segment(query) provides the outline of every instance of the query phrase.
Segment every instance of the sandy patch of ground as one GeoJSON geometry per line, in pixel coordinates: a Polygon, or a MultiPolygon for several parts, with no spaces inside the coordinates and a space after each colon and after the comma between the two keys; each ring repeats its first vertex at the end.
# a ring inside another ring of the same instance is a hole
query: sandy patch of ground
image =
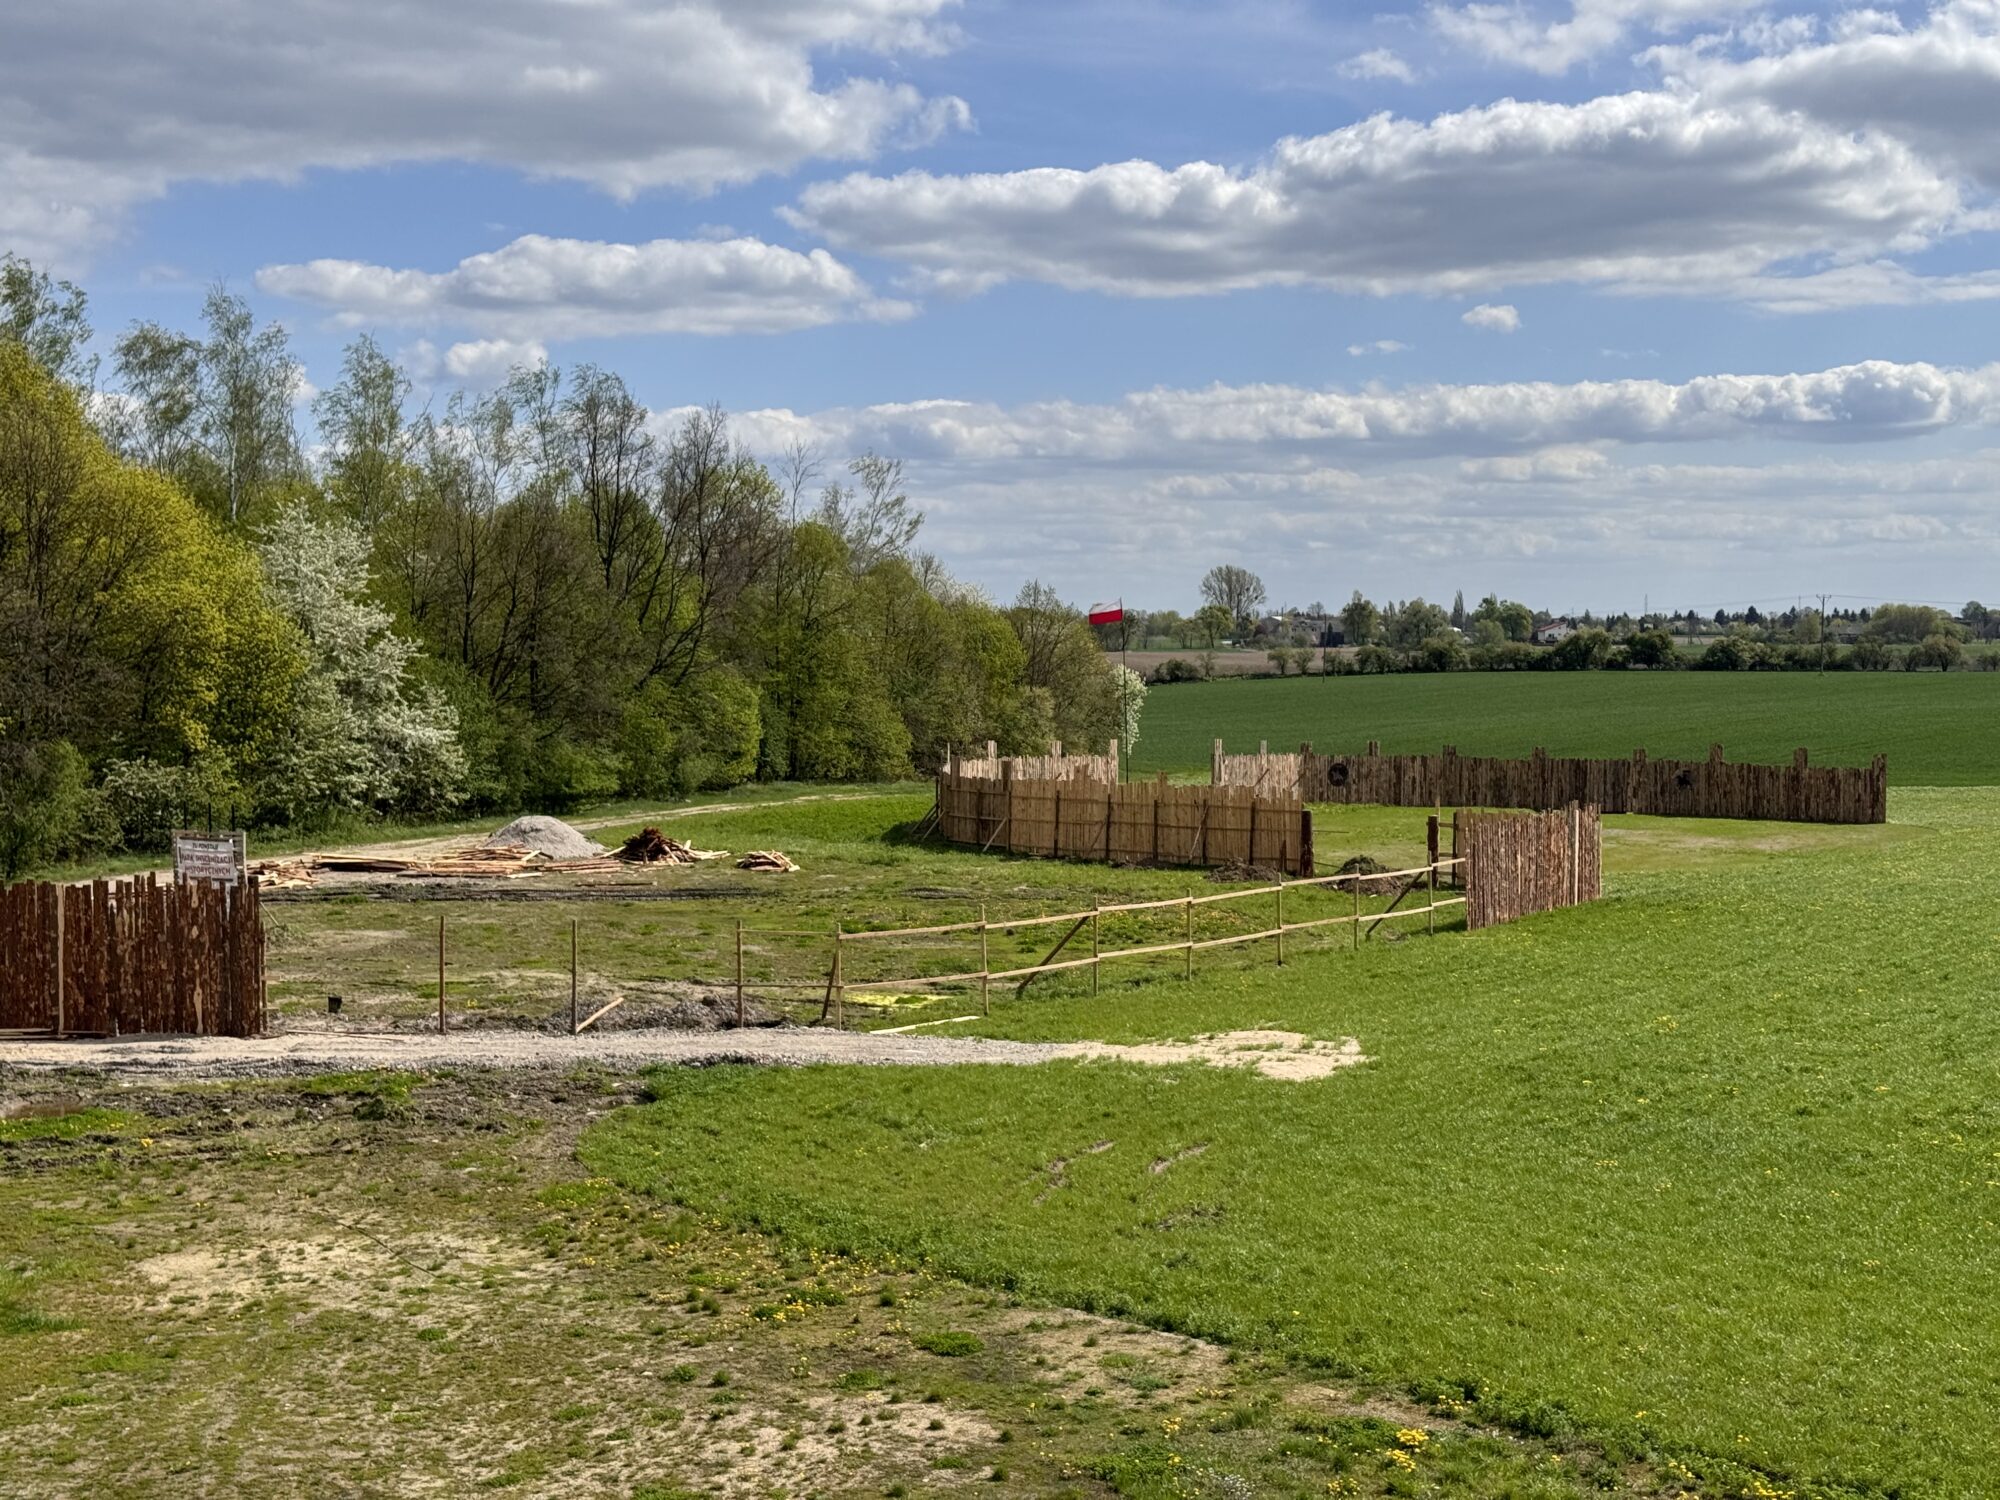
{"type": "Polygon", "coordinates": [[[1243,1030],[1199,1036],[1188,1042],[1119,1045],[1095,1042],[1066,1044],[1063,1055],[1162,1065],[1192,1062],[1251,1068],[1264,1076],[1287,1081],[1307,1081],[1325,1078],[1340,1070],[1370,1061],[1354,1037],[1337,1042],[1314,1039],[1299,1033],[1273,1030],[1243,1030]]]}
{"type": "Polygon", "coordinates": [[[446,1033],[304,1030],[259,1038],[194,1037],[0,1040],[0,1069],[93,1068],[115,1075],[178,1079],[277,1076],[369,1069],[421,1071],[450,1067],[515,1069],[564,1068],[590,1064],[614,1068],[726,1062],[800,1067],[824,1063],[889,1066],[1028,1065],[1068,1058],[1113,1060],[1161,1066],[1192,1062],[1251,1068],[1262,1076],[1285,1081],[1313,1081],[1368,1060],[1355,1039],[1321,1040],[1286,1031],[1246,1030],[1198,1037],[1190,1041],[1120,1045],[1094,1041],[1039,1043],[937,1035],[842,1032],[824,1028],[776,1027],[703,1031],[663,1028],[553,1035],[537,1031],[472,1028],[446,1033]]]}
{"type": "Polygon", "coordinates": [[[254,1297],[279,1292],[305,1296],[316,1303],[347,1306],[376,1291],[383,1279],[413,1272],[427,1278],[443,1275],[464,1276],[501,1268],[517,1271],[532,1259],[527,1251],[445,1235],[433,1235],[400,1246],[372,1238],[276,1239],[231,1249],[189,1248],[157,1254],[133,1264],[140,1281],[156,1288],[160,1298],[254,1297]]]}

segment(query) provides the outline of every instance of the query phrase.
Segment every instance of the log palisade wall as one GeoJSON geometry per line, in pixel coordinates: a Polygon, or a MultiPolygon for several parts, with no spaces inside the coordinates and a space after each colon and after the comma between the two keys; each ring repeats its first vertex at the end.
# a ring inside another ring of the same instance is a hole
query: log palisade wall
{"type": "Polygon", "coordinates": [[[265,944],[256,882],[232,886],[200,882],[170,882],[149,877],[66,886],[27,882],[0,890],[0,1028],[109,1035],[154,1032],[248,1037],[264,1032],[266,1020],[265,944]]]}
{"type": "Polygon", "coordinates": [[[1293,753],[1224,754],[1218,739],[1212,753],[1212,783],[1296,796],[1307,802],[1424,806],[1438,805],[1549,810],[1575,803],[1597,805],[1606,813],[1838,823],[1886,822],[1886,757],[1877,755],[1866,768],[1810,767],[1806,749],[1795,750],[1791,766],[1727,763],[1720,745],[1712,746],[1707,761],[1652,760],[1640,749],[1627,760],[1555,758],[1538,749],[1526,760],[1460,756],[1452,746],[1435,755],[1381,755],[1375,743],[1360,756],[1320,755],[1305,746],[1293,753]]]}
{"type": "Polygon", "coordinates": [[[1201,866],[1254,865],[1305,877],[1314,873],[1311,816],[1297,796],[1261,794],[1239,788],[1168,785],[1165,781],[1119,784],[1076,775],[1060,780],[1026,779],[1008,772],[998,777],[947,772],[938,776],[938,829],[947,841],[984,850],[1121,863],[1201,866]]]}
{"type": "Polygon", "coordinates": [[[1601,817],[1597,806],[1575,807],[1536,813],[1469,813],[1458,816],[1456,842],[1465,860],[1468,928],[1477,929],[1598,899],[1601,894],[1601,817]]]}
{"type": "Polygon", "coordinates": [[[947,745],[943,769],[945,773],[996,779],[1008,774],[1018,781],[1088,781],[1112,785],[1120,780],[1118,742],[1114,738],[1105,754],[1065,754],[1062,744],[1058,741],[1048,755],[1001,757],[993,741],[987,742],[984,754],[963,755],[947,745]]]}

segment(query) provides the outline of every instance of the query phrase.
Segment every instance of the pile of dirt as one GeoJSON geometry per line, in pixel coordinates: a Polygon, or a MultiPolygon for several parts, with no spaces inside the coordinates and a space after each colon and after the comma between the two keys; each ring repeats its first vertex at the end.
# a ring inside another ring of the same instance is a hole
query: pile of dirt
{"type": "Polygon", "coordinates": [[[560,819],[539,815],[529,815],[517,819],[484,841],[489,849],[517,846],[546,858],[559,861],[587,859],[605,854],[606,850],[560,819]]]}
{"type": "Polygon", "coordinates": [[[1279,869],[1238,861],[1231,861],[1211,869],[1205,879],[1214,883],[1240,883],[1275,884],[1285,877],[1279,869]]]}
{"type": "Polygon", "coordinates": [[[1366,855],[1357,855],[1350,858],[1338,867],[1337,873],[1345,875],[1354,874],[1369,876],[1385,873],[1389,867],[1373,857],[1366,855]]]}

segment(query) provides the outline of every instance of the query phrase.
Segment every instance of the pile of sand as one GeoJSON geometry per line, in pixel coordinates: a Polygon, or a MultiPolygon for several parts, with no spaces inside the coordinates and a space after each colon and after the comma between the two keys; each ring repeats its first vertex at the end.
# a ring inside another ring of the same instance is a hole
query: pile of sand
{"type": "Polygon", "coordinates": [[[570,860],[591,858],[605,854],[605,849],[560,819],[538,815],[529,815],[517,819],[495,833],[485,841],[488,847],[522,847],[555,860],[570,860]]]}

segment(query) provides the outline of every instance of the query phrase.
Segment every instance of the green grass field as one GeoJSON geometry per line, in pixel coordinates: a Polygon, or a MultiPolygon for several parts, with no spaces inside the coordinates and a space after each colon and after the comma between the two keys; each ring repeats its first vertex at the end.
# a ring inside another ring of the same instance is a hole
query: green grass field
{"type": "MultiPolygon", "coordinates": [[[[939,1032],[1132,1043],[1259,1028],[1358,1042],[1368,1061],[1307,1083],[1194,1064],[659,1071],[636,1107],[630,1080],[349,1078],[245,1089],[118,1089],[65,1078],[53,1109],[0,1122],[0,1450],[0,1493],[203,1493],[212,1468],[245,1495],[287,1495],[332,1444],[382,1493],[479,1488],[652,1500],[703,1493],[926,1494],[988,1481],[1017,1493],[1166,1500],[1208,1495],[1505,1496],[1512,1500],[1971,1500],[2000,1492],[2000,1322],[1988,1313],[2000,1267],[2000,926],[2000,752],[1987,752],[1986,677],[1542,676],[1224,682],[1156,692],[1140,762],[1200,767],[1209,737],[1386,749],[1695,753],[1717,738],[1738,758],[1891,756],[1890,822],[1872,828],[1609,817],[1603,902],[1506,927],[1349,946],[1349,934],[1202,953],[1190,982],[1176,954],[1043,981],[939,1032]]],[[[690,811],[669,829],[703,847],[786,849],[799,875],[751,877],[724,863],[617,876],[661,888],[629,902],[511,886],[444,903],[407,891],[270,905],[273,979],[288,1014],[342,991],[359,1019],[428,1013],[437,911],[450,912],[453,1007],[548,1025],[566,1013],[568,921],[582,923],[586,984],[661,993],[728,971],[736,920],[809,932],[994,918],[994,965],[1037,957],[1055,935],[1005,920],[1208,887],[1198,874],[982,855],[910,842],[926,788],[776,790],[690,811]]],[[[1417,862],[1422,809],[1316,809],[1320,858],[1417,862]]],[[[942,946],[860,945],[853,962],[935,974],[972,966],[961,935],[942,946]]],[[[961,988],[859,1015],[871,1027],[966,1016],[977,992],[961,988]]],[[[824,962],[814,939],[751,938],[752,975],[824,962]]],[[[1177,938],[1173,915],[1107,921],[1106,943],[1177,938]]],[[[1265,919],[1263,910],[1202,906],[1202,938],[1265,919]]]]}
{"type": "Polygon", "coordinates": [[[982,1033],[1129,1040],[1261,1026],[1358,1039],[1374,1061],[1315,1084],[1278,1083],[1232,1070],[1067,1064],[1032,1070],[718,1070],[660,1075],[658,1104],[618,1115],[585,1138],[586,1161],[617,1179],[804,1245],[904,1256],[1033,1298],[1123,1315],[1377,1379],[1530,1432],[1581,1432],[1688,1465],[1705,1496],[1789,1492],[1974,1497],[2000,1491],[2000,1323],[1984,1314],[2000,1264],[2000,1026],[1991,1003],[2000,867],[1982,851],[2000,817],[2000,790],[1897,791],[1888,829],[1814,830],[1796,845],[1717,834],[1716,825],[1612,826],[1610,898],[1596,906],[1480,934],[1203,971],[1194,985],[1160,977],[1112,986],[1095,1002],[1076,986],[998,1009],[982,1033]],[[1045,1192],[1056,1160],[1068,1161],[1061,1191],[1045,1192]]]}
{"type": "Polygon", "coordinates": [[[1308,741],[1322,751],[1361,751],[1372,738],[1388,753],[1434,753],[1446,743],[1469,755],[1524,755],[1540,744],[1553,755],[1624,756],[1641,747],[1654,757],[1705,758],[1710,743],[1722,743],[1731,760],[1783,762],[1802,744],[1823,764],[1865,764],[1874,753],[1887,753],[1892,786],[2000,784],[2000,673],[1745,673],[1549,672],[1226,680],[1158,687],[1147,698],[1135,769],[1207,769],[1212,739],[1220,733],[1231,751],[1254,749],[1260,740],[1286,750],[1308,741]]]}

